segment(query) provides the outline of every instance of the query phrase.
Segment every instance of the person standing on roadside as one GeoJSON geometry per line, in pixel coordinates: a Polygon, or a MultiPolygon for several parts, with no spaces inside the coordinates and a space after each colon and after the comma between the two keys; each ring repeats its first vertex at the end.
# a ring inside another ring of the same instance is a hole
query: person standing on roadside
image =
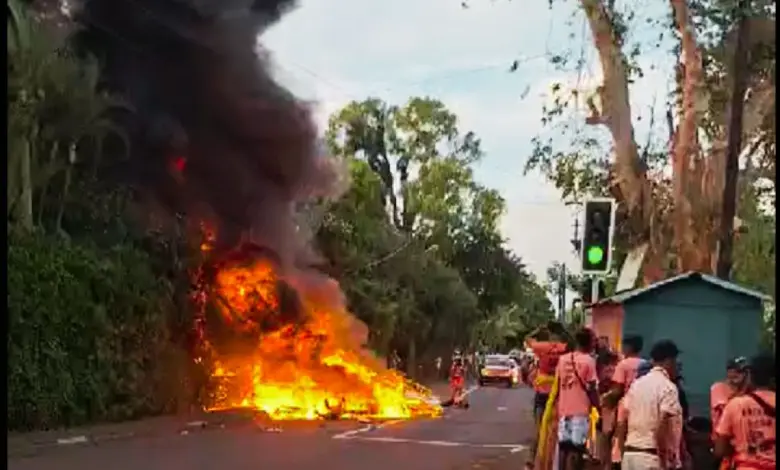
{"type": "MultiPolygon", "coordinates": [[[[619,361],[612,376],[611,387],[609,391],[601,396],[601,400],[605,416],[612,409],[616,415],[621,400],[637,376],[639,368],[644,361],[640,356],[643,346],[643,337],[636,335],[627,335],[622,342],[622,349],[623,359],[619,361]]],[[[604,441],[600,447],[604,453],[603,447],[609,446],[612,468],[620,468],[621,454],[614,436],[615,432],[614,421],[611,426],[605,425],[603,429],[604,435],[604,441]]]]}
{"type": "Polygon", "coordinates": [[[683,421],[678,389],[674,381],[677,375],[677,369],[679,350],[674,342],[667,340],[660,340],[654,345],[650,353],[653,367],[646,375],[634,380],[624,397],[616,433],[622,457],[620,466],[624,470],[676,470],[682,467],[680,452],[683,421]]]}
{"type": "Polygon", "coordinates": [[[723,410],[730,399],[744,391],[747,384],[748,368],[748,360],[744,357],[739,357],[729,360],[726,366],[726,380],[717,382],[713,384],[710,390],[710,404],[713,431],[717,426],[718,422],[723,410]]]}
{"type": "Polygon", "coordinates": [[[643,338],[640,336],[628,335],[623,341],[622,347],[623,359],[619,361],[616,367],[612,378],[613,386],[604,398],[616,404],[619,399],[623,397],[630,386],[637,376],[638,367],[643,360],[640,356],[643,345],[643,338]]]}
{"type": "Polygon", "coordinates": [[[592,407],[598,407],[597,378],[596,361],[591,355],[593,347],[593,336],[590,330],[582,329],[576,333],[575,340],[576,350],[560,356],[556,370],[559,390],[557,407],[558,415],[558,443],[560,470],[583,470],[587,450],[586,446],[591,430],[590,416],[592,407]]]}
{"type": "Polygon", "coordinates": [[[734,397],[725,405],[717,426],[714,453],[716,458],[730,457],[732,466],[736,470],[774,470],[776,465],[776,393],[774,388],[775,368],[775,359],[770,355],[758,355],[751,360],[748,369],[748,386],[744,393],[734,397]]]}
{"type": "Polygon", "coordinates": [[[467,374],[471,379],[478,377],[478,373],[476,365],[475,355],[473,351],[466,354],[466,366],[467,374]]]}
{"type": "MultiPolygon", "coordinates": [[[[710,412],[712,431],[711,438],[714,443],[717,438],[716,430],[721,416],[726,405],[732,398],[742,393],[745,389],[747,385],[748,365],[748,360],[744,357],[737,357],[728,361],[726,367],[726,380],[717,382],[713,384],[710,390],[710,412]]],[[[721,459],[720,470],[730,470],[732,466],[730,459],[726,457],[721,459]]]]}
{"type": "Polygon", "coordinates": [[[525,346],[533,352],[534,359],[528,373],[530,383],[534,391],[533,406],[533,416],[535,428],[534,438],[530,450],[530,456],[526,468],[532,468],[535,457],[539,439],[539,427],[552,387],[559,358],[567,350],[567,344],[562,341],[556,341],[552,339],[549,331],[543,327],[531,333],[525,342],[525,346]]]}
{"type": "Polygon", "coordinates": [[[595,439],[591,444],[592,453],[601,464],[601,468],[609,468],[612,437],[616,418],[616,407],[613,403],[609,404],[602,398],[610,392],[614,386],[613,379],[619,361],[617,353],[612,352],[606,352],[596,357],[598,380],[598,384],[597,388],[600,398],[600,413],[599,418],[602,424],[597,427],[595,439]]]}
{"type": "Polygon", "coordinates": [[[597,344],[595,350],[596,355],[599,355],[613,352],[609,342],[609,338],[603,335],[598,337],[597,344]]]}

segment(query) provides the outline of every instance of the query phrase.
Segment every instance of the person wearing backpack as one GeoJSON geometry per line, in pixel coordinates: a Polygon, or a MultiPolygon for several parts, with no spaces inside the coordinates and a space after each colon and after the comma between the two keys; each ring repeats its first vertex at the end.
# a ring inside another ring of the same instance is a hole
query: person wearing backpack
{"type": "MultiPolygon", "coordinates": [[[[747,358],[741,356],[729,360],[726,366],[726,380],[717,382],[711,386],[710,395],[711,438],[713,442],[716,440],[715,429],[716,429],[724,408],[730,399],[744,392],[747,385],[748,371],[749,362],[747,358]]],[[[730,470],[733,466],[728,458],[723,458],[720,463],[719,470],[730,470]]]]}
{"type": "Polygon", "coordinates": [[[769,355],[759,355],[752,359],[748,367],[748,386],[744,393],[730,399],[723,409],[715,431],[715,439],[714,454],[717,459],[731,458],[732,470],[774,470],[776,466],[776,393],[774,388],[775,368],[775,358],[769,355]]]}
{"type": "Polygon", "coordinates": [[[738,395],[745,389],[747,383],[749,360],[744,357],[737,357],[728,361],[726,368],[726,380],[717,382],[713,384],[710,390],[710,414],[712,421],[712,428],[715,429],[725,406],[731,398],[738,395]]]}
{"type": "Polygon", "coordinates": [[[560,357],[556,370],[559,389],[557,403],[558,426],[557,430],[560,470],[583,470],[587,453],[587,443],[591,434],[591,408],[599,408],[599,399],[597,389],[597,377],[596,362],[591,354],[593,347],[593,333],[589,330],[584,328],[575,334],[576,349],[560,357]]]}

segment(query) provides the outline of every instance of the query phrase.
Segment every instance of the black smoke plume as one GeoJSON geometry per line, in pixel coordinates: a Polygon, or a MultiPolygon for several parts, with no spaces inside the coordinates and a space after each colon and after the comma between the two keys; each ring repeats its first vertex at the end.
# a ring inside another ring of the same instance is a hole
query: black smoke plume
{"type": "MultiPolygon", "coordinates": [[[[103,85],[128,100],[134,111],[116,117],[126,129],[132,143],[130,161],[118,173],[171,216],[185,214],[188,220],[205,221],[217,230],[213,270],[226,262],[240,264],[261,258],[281,267],[276,312],[260,305],[249,320],[262,332],[274,330],[285,324],[299,324],[307,320],[293,285],[318,275],[298,270],[297,266],[311,264],[311,251],[295,216],[295,206],[314,197],[331,195],[337,183],[337,169],[318,150],[316,130],[307,105],[273,80],[267,54],[262,53],[259,39],[264,31],[293,6],[293,0],[81,0],[73,16],[83,29],[75,36],[76,49],[96,55],[104,66],[103,85]]],[[[206,322],[214,337],[219,326],[219,316],[206,322]]],[[[255,345],[253,337],[241,342],[235,337],[227,342],[255,345]]]]}
{"type": "Polygon", "coordinates": [[[234,248],[240,239],[251,233],[251,239],[275,253],[282,265],[292,265],[306,244],[301,242],[294,215],[294,205],[311,197],[330,193],[336,178],[333,168],[318,152],[316,132],[308,107],[272,79],[268,61],[260,51],[259,36],[294,5],[292,0],[83,0],[74,18],[85,28],[77,37],[77,44],[102,59],[106,86],[126,98],[135,109],[121,119],[132,140],[132,159],[123,174],[170,212],[206,218],[217,226],[217,242],[224,248],[234,248]]]}

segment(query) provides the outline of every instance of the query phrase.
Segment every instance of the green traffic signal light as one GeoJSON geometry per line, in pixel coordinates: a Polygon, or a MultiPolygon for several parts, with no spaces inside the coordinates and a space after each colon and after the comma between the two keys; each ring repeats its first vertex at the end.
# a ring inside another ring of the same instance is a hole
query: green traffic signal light
{"type": "Polygon", "coordinates": [[[585,201],[584,209],[583,240],[581,251],[581,260],[583,272],[587,274],[605,274],[609,271],[612,243],[611,236],[615,222],[615,201],[606,197],[585,201]]]}
{"type": "Polygon", "coordinates": [[[598,246],[592,246],[587,249],[586,257],[587,255],[587,260],[590,265],[596,265],[601,263],[604,257],[604,251],[602,247],[598,246]]]}

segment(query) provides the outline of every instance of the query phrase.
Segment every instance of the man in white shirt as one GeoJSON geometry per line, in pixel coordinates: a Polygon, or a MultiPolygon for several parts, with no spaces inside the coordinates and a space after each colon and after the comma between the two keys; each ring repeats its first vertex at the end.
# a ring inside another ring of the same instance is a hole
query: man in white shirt
{"type": "Polygon", "coordinates": [[[653,470],[681,468],[680,443],[682,428],[682,411],[677,388],[674,382],[677,372],[678,347],[671,341],[663,340],[655,344],[650,353],[653,364],[651,371],[634,381],[624,398],[624,409],[618,418],[616,435],[622,454],[622,470],[653,470]]]}

